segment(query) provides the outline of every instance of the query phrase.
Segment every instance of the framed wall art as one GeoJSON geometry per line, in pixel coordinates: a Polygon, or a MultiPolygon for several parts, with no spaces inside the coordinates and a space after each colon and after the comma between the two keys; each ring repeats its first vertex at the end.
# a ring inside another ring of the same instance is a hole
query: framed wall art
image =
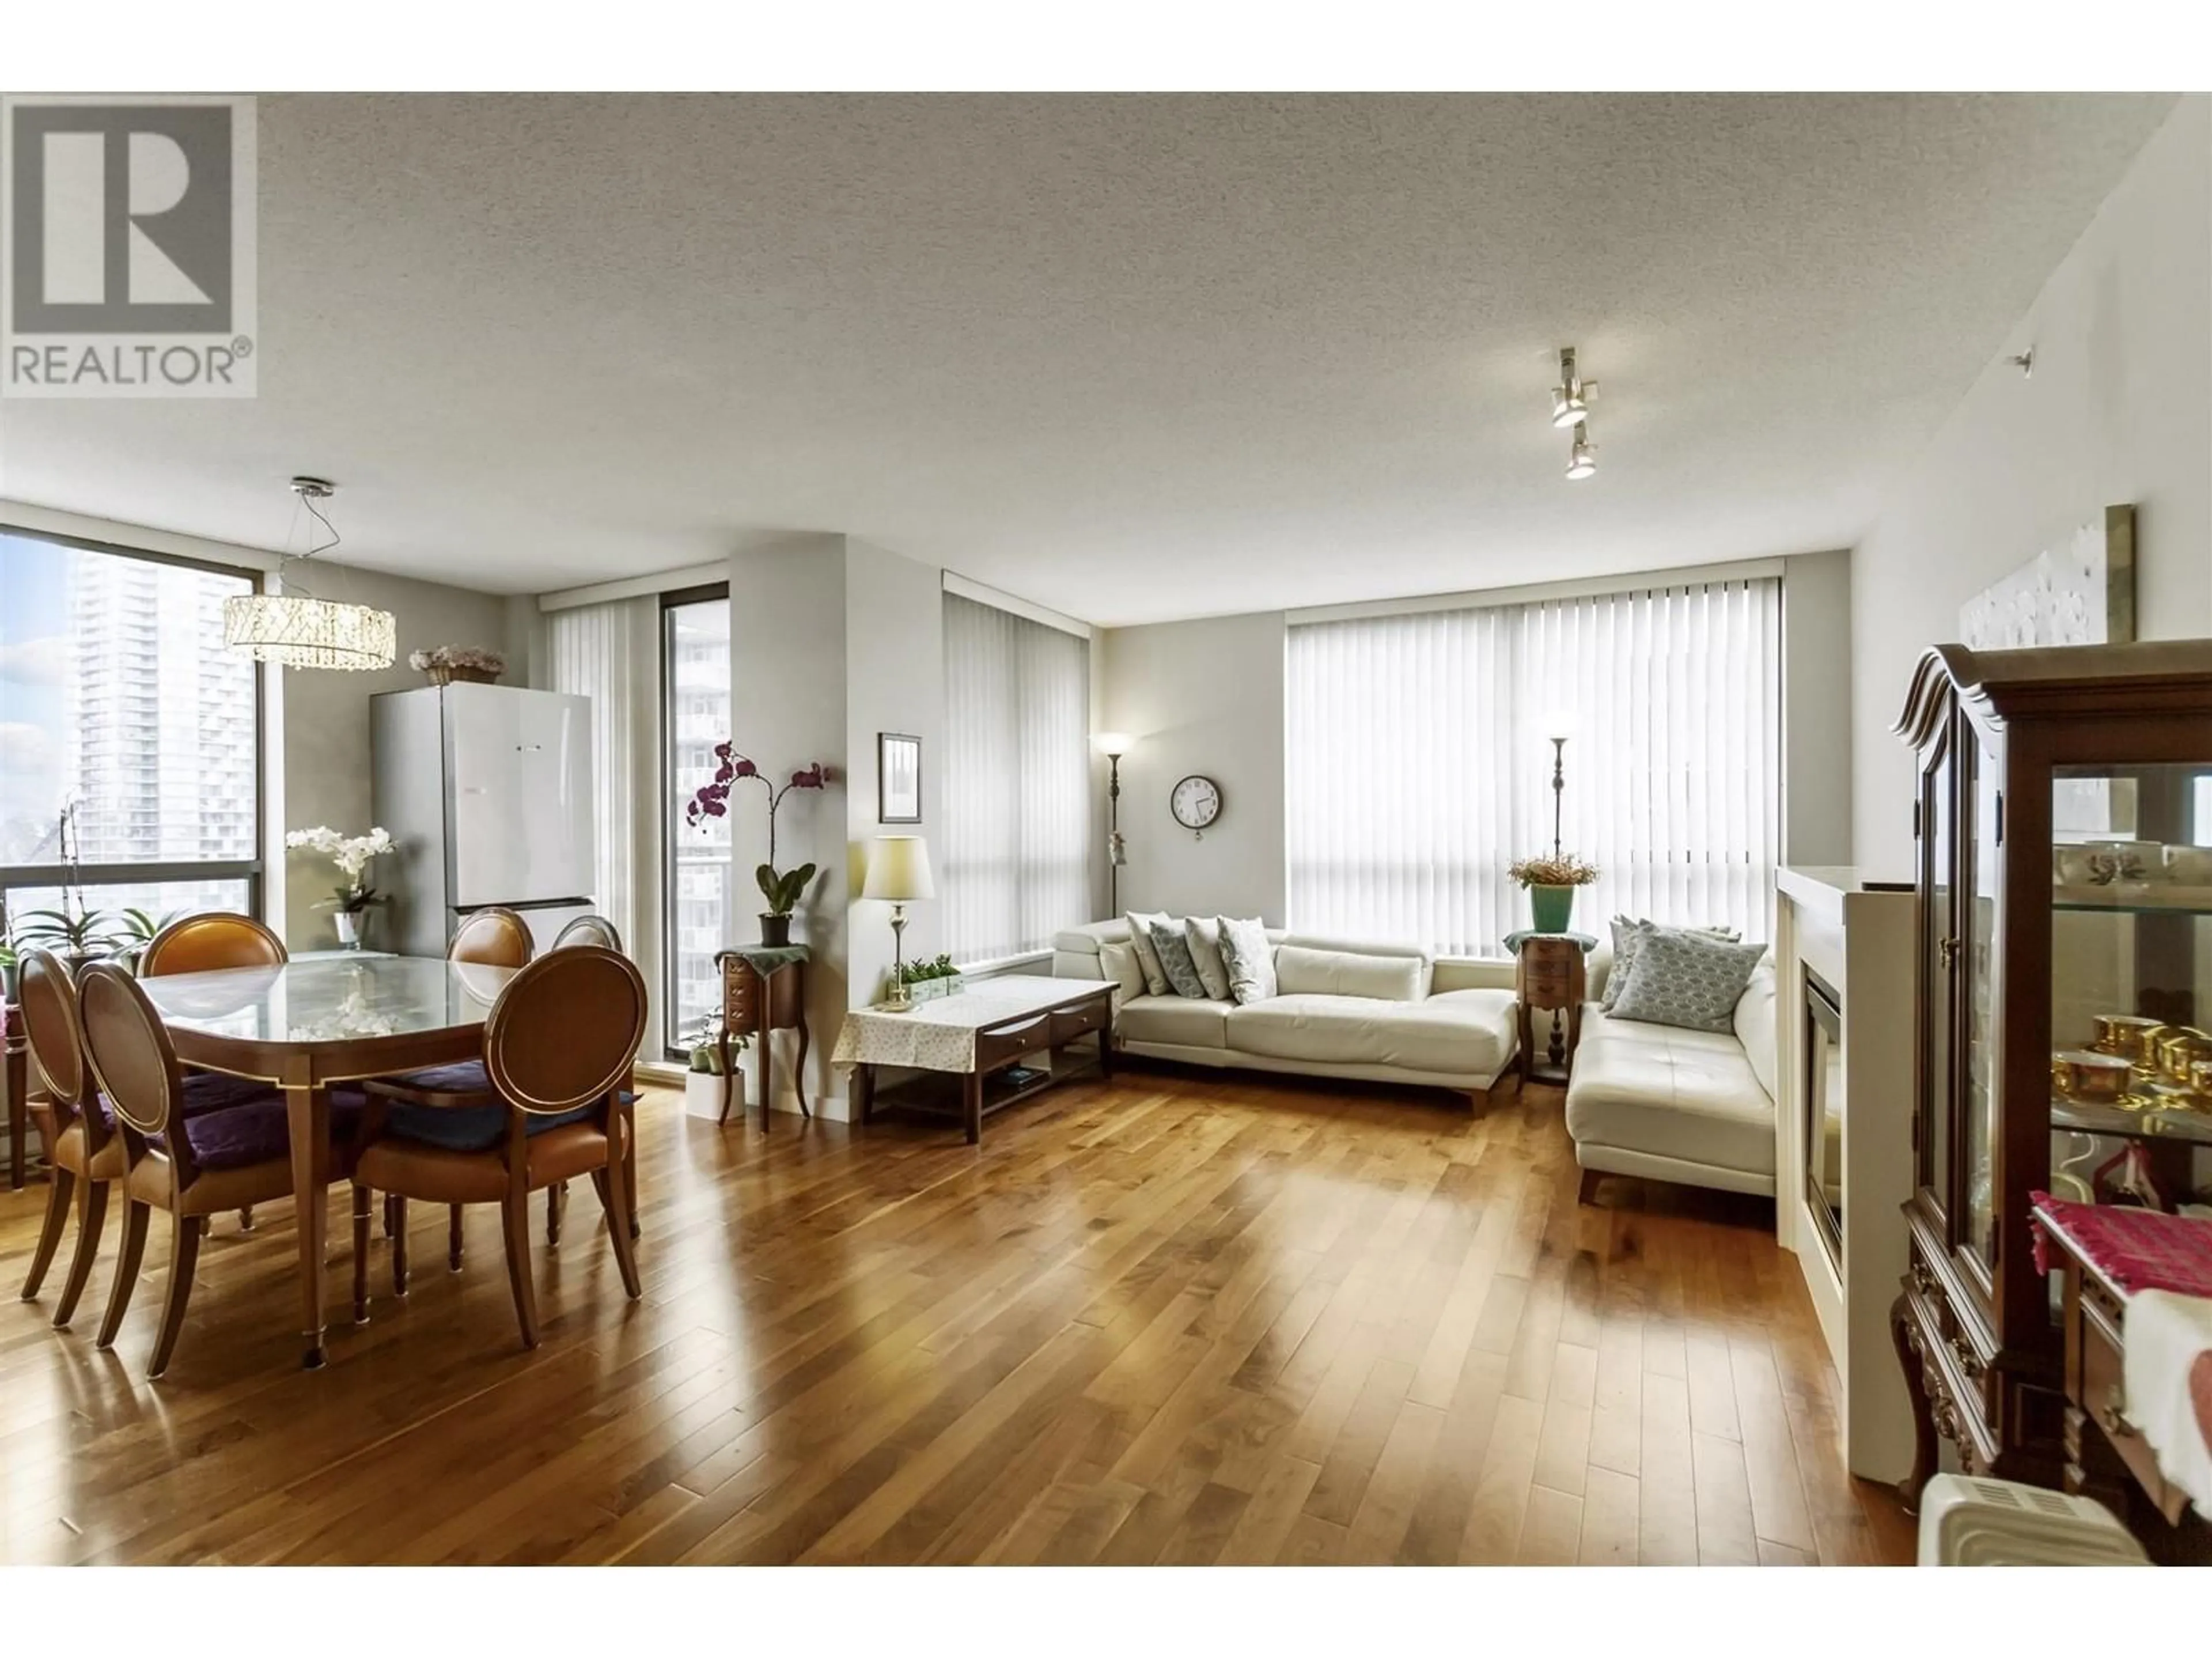
{"type": "Polygon", "coordinates": [[[917,736],[889,732],[878,732],[878,822],[882,823],[912,824],[921,823],[921,739],[917,736]]]}

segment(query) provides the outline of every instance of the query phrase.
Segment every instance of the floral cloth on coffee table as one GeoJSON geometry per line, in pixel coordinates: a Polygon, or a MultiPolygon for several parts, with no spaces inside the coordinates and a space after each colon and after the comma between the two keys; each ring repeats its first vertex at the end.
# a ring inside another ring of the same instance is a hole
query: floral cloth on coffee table
{"type": "Polygon", "coordinates": [[[1102,981],[1073,981],[1039,975],[1003,975],[975,980],[963,994],[921,1005],[907,1013],[892,1013],[878,1009],[857,1009],[846,1015],[831,1056],[834,1065],[872,1064],[962,1073],[975,1069],[975,1032],[981,1028],[1073,1003],[1103,989],[1102,981]]]}

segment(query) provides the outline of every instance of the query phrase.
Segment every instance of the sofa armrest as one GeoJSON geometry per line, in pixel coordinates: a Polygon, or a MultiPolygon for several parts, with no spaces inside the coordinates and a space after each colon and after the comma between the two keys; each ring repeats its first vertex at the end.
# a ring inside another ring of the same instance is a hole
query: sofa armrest
{"type": "Polygon", "coordinates": [[[1431,995],[1470,989],[1514,990],[1516,981],[1516,964],[1511,959],[1441,956],[1434,958],[1431,979],[1431,995]]]}

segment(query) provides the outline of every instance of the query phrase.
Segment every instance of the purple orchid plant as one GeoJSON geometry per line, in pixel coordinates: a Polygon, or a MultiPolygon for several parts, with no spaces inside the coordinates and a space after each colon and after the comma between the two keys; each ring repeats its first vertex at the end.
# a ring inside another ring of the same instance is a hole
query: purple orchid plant
{"type": "Polygon", "coordinates": [[[757,869],[757,882],[774,916],[789,916],[818,868],[811,861],[787,872],[776,870],[776,817],[786,796],[793,790],[821,790],[830,781],[830,769],[817,761],[793,772],[787,783],[777,787],[750,759],[735,752],[732,743],[726,741],[715,744],[713,752],[719,764],[714,778],[695,793],[684,809],[688,823],[703,829],[709,819],[726,817],[733,786],[741,780],[754,779],[769,791],[769,859],[757,869]]]}

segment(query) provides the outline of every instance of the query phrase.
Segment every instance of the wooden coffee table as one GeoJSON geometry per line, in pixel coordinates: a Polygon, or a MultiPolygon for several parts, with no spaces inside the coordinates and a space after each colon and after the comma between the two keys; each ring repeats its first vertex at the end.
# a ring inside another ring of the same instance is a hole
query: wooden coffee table
{"type": "Polygon", "coordinates": [[[872,1007],[847,1014],[832,1062],[853,1066],[856,1116],[866,1124],[878,1109],[896,1109],[959,1120],[969,1145],[979,1143],[983,1119],[1094,1066],[1101,1078],[1111,1076],[1111,984],[1035,975],[1006,975],[975,981],[961,992],[896,1014],[872,1007]],[[916,1071],[923,1075],[878,1094],[876,1071],[884,1066],[916,1071]],[[1004,1074],[1019,1061],[1040,1054],[1049,1060],[1041,1076],[1013,1083],[1004,1074]],[[1085,1036],[1095,1039],[1095,1060],[1067,1064],[1060,1051],[1085,1036]]]}

